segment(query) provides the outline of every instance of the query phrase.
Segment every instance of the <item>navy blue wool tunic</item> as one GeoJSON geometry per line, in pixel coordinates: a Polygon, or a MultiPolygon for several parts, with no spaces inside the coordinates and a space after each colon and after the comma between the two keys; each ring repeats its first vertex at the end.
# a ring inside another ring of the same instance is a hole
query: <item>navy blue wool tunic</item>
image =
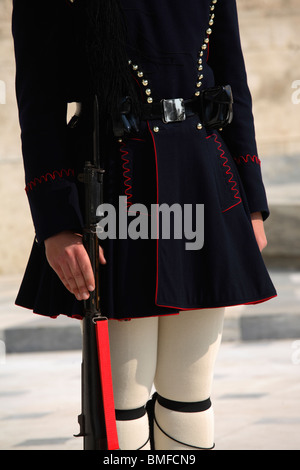
{"type": "MultiPolygon", "coordinates": [[[[149,211],[153,205],[204,206],[204,242],[198,250],[187,250],[188,236],[163,238],[102,240],[107,264],[101,267],[100,285],[103,313],[110,318],[120,319],[172,314],[184,309],[201,309],[262,302],[277,295],[265,266],[255,238],[250,217],[252,212],[261,212],[265,220],[269,211],[261,173],[261,162],[257,151],[251,101],[240,40],[236,4],[235,0],[150,0],[120,0],[128,26],[128,56],[133,78],[144,102],[175,98],[191,99],[201,90],[218,85],[231,85],[234,99],[232,123],[223,130],[204,128],[196,114],[181,122],[165,123],[161,120],[143,121],[139,133],[127,137],[121,142],[111,142],[106,151],[105,202],[117,201],[119,196],[127,196],[127,204],[120,208],[132,220],[134,204],[143,204],[149,211]]],[[[41,8],[38,0],[14,0],[13,25],[17,72],[16,85],[19,110],[27,194],[35,227],[36,237],[16,303],[40,314],[54,317],[58,315],[82,316],[82,303],[66,290],[46,260],[43,240],[63,230],[83,231],[82,190],[77,178],[91,145],[90,115],[84,113],[79,128],[70,130],[66,125],[66,103],[73,101],[88,102],[87,71],[84,43],[84,2],[78,0],[71,4],[57,0],[53,0],[41,8]]],[[[142,221],[149,222],[149,213],[139,215],[142,221]]]]}

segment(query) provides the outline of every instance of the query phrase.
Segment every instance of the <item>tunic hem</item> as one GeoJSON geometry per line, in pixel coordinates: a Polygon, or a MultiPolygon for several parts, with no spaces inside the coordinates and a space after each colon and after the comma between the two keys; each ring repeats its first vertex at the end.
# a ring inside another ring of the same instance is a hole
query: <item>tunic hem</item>
{"type": "MultiPolygon", "coordinates": [[[[110,320],[116,320],[121,321],[134,319],[141,318],[162,317],[174,315],[178,315],[180,311],[197,310],[211,309],[222,308],[226,308],[235,306],[248,305],[253,305],[265,302],[272,299],[277,297],[277,294],[270,296],[265,298],[246,301],[235,301],[218,303],[214,303],[213,306],[209,304],[204,306],[200,306],[180,307],[161,304],[156,303],[157,307],[162,307],[174,309],[174,313],[158,314],[151,314],[143,316],[139,315],[135,316],[124,316],[120,318],[115,317],[107,318],[110,320]]],[[[84,316],[79,314],[69,315],[65,313],[59,313],[56,315],[50,315],[43,313],[35,311],[34,307],[25,306],[20,303],[15,302],[15,305],[24,308],[31,310],[33,314],[35,314],[54,319],[61,315],[66,316],[70,318],[82,320],[84,316]]]]}

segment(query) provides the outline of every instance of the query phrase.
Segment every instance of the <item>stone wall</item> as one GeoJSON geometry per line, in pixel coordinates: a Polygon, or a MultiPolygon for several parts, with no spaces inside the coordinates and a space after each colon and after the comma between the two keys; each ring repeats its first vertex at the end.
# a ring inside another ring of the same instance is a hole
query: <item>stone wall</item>
{"type": "Polygon", "coordinates": [[[300,103],[300,2],[296,0],[237,0],[239,10],[241,35],[247,68],[250,88],[253,96],[253,104],[259,152],[262,160],[262,168],[272,216],[265,224],[269,243],[264,255],[267,262],[271,265],[295,268],[300,266],[300,103]]]}
{"type": "Polygon", "coordinates": [[[0,76],[2,93],[0,93],[0,197],[0,212],[1,216],[0,231],[0,274],[18,273],[23,270],[27,259],[33,237],[33,230],[24,189],[24,177],[20,146],[20,134],[15,96],[14,79],[15,74],[13,44],[11,34],[11,0],[0,0],[0,76]],[[3,96],[3,82],[5,86],[5,96],[3,96]]]}
{"type": "MultiPolygon", "coordinates": [[[[299,128],[300,104],[296,104],[300,97],[293,85],[300,87],[300,0],[237,0],[240,18],[240,27],[249,81],[253,97],[258,146],[263,163],[262,167],[266,186],[273,215],[266,225],[269,241],[265,256],[273,258],[284,256],[300,259],[299,215],[300,175],[300,133],[299,128]],[[295,98],[294,104],[291,97],[295,98]]],[[[20,147],[19,130],[14,88],[14,57],[10,26],[11,16],[11,0],[0,0],[0,199],[1,222],[0,229],[0,274],[11,274],[23,272],[34,235],[24,187],[24,178],[20,147]]]]}

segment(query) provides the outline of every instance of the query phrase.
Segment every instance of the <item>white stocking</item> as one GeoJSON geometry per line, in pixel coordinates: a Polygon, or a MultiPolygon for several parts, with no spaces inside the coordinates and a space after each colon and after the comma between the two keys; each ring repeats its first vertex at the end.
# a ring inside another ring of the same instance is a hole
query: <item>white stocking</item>
{"type": "MultiPolygon", "coordinates": [[[[109,320],[109,330],[112,371],[115,406],[116,410],[133,410],[145,406],[150,396],[156,368],[158,319],[157,317],[149,318],[133,319],[129,321],[125,321],[109,320]]],[[[144,446],[149,437],[149,426],[147,414],[137,419],[133,419],[117,420],[117,426],[120,450],[125,450],[150,449],[150,444],[149,442],[144,446]]]]}
{"type": "MultiPolygon", "coordinates": [[[[213,376],[213,370],[222,335],[224,308],[181,312],[179,315],[137,319],[126,321],[109,320],[109,329],[115,406],[119,410],[133,410],[145,406],[149,398],[153,383],[159,395],[166,399],[181,402],[201,402],[210,398],[213,376]]],[[[213,410],[211,406],[205,411],[188,413],[170,410],[156,402],[155,415],[157,422],[164,432],[154,425],[155,446],[156,450],[189,449],[195,447],[212,448],[214,441],[214,427],[213,410]],[[173,439],[190,445],[180,444],[173,439]],[[174,439],[166,437],[166,433],[174,439]]],[[[119,443],[121,450],[150,449],[150,444],[142,445],[147,441],[149,433],[147,414],[137,419],[117,420],[119,443]]]]}
{"type": "MultiPolygon", "coordinates": [[[[224,315],[224,308],[203,310],[185,311],[173,317],[159,317],[159,324],[157,369],[155,379],[155,387],[159,395],[169,400],[180,402],[201,402],[210,398],[213,378],[214,365],[221,341],[224,315]]],[[[156,402],[155,407],[155,417],[163,432],[155,424],[154,428],[155,450],[187,449],[198,448],[212,448],[214,444],[214,425],[213,410],[211,406],[205,411],[187,413],[168,409],[156,402]],[[165,435],[167,434],[176,440],[170,438],[165,435]]]]}

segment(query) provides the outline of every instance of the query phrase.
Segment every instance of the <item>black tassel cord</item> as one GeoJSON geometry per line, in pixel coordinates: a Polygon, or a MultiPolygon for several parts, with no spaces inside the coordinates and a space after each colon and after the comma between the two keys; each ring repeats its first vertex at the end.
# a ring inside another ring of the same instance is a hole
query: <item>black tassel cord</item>
{"type": "Polygon", "coordinates": [[[126,96],[130,96],[132,101],[132,110],[135,114],[139,115],[139,101],[134,81],[129,68],[126,41],[127,35],[125,19],[118,0],[85,0],[87,11],[87,52],[90,69],[92,85],[94,92],[98,94],[102,115],[113,114],[119,109],[122,99],[126,96]]]}

